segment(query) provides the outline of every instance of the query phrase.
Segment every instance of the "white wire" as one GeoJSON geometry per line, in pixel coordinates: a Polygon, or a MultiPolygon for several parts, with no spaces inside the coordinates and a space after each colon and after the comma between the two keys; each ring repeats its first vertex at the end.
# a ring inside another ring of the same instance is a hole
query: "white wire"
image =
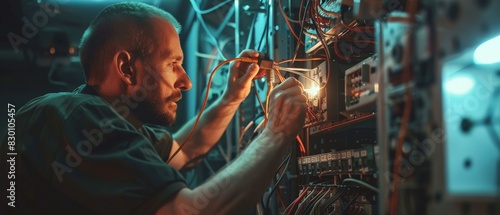
{"type": "Polygon", "coordinates": [[[223,2],[222,2],[215,6],[211,8],[203,10],[201,10],[197,7],[193,7],[195,11],[196,12],[201,14],[205,14],[210,13],[218,9],[224,5],[234,0],[227,0],[223,2]]]}
{"type": "Polygon", "coordinates": [[[317,85],[318,87],[321,86],[317,81],[313,79],[302,73],[301,73],[289,68],[279,67],[278,68],[279,70],[284,71],[298,75],[307,79],[311,81],[317,85]]]}
{"type": "Polygon", "coordinates": [[[225,56],[224,56],[222,51],[217,40],[210,30],[208,28],[204,20],[203,19],[201,12],[196,3],[194,0],[190,0],[190,2],[192,6],[196,13],[198,20],[203,28],[205,30],[209,37],[214,43],[214,44],[216,47],[220,56],[223,60],[226,60],[225,56]]]}
{"type": "Polygon", "coordinates": [[[301,68],[285,67],[278,67],[278,68],[286,71],[287,70],[299,71],[308,72],[313,70],[315,69],[301,68]]]}
{"type": "MultiPolygon", "coordinates": [[[[308,195],[299,205],[297,208],[297,211],[296,209],[295,215],[299,215],[299,210],[305,203],[311,195],[308,195]]],[[[323,188],[323,189],[319,191],[316,195],[313,195],[315,196],[311,198],[314,199],[315,197],[320,195],[323,194],[325,188],[323,188]]],[[[311,194],[314,193],[314,190],[313,190],[311,194]]]]}
{"type": "Polygon", "coordinates": [[[196,51],[194,54],[198,57],[204,58],[217,60],[221,61],[225,60],[223,59],[213,55],[204,53],[199,53],[201,52],[196,51]]]}
{"type": "Polygon", "coordinates": [[[203,160],[211,174],[211,175],[215,175],[215,172],[206,159],[203,159],[203,160]]]}
{"type": "Polygon", "coordinates": [[[256,207],[257,211],[257,215],[262,215],[262,210],[260,205],[260,201],[259,203],[257,203],[256,207]]]}
{"type": "Polygon", "coordinates": [[[254,133],[256,133],[264,123],[265,119],[263,119],[256,127],[254,130],[254,133]]]}
{"type": "Polygon", "coordinates": [[[310,214],[314,214],[312,213],[315,212],[318,206],[322,199],[324,199],[326,195],[330,193],[331,190],[329,189],[328,188],[327,192],[325,192],[313,206],[312,210],[311,210],[310,214]]]}
{"type": "Polygon", "coordinates": [[[251,120],[243,130],[240,135],[239,139],[238,140],[238,144],[242,144],[241,143],[245,134],[254,123],[253,119],[252,122],[251,120]]]}
{"type": "Polygon", "coordinates": [[[217,144],[217,145],[219,152],[222,156],[226,162],[227,163],[231,162],[230,161],[228,157],[225,153],[221,145],[219,144],[217,144]]]}

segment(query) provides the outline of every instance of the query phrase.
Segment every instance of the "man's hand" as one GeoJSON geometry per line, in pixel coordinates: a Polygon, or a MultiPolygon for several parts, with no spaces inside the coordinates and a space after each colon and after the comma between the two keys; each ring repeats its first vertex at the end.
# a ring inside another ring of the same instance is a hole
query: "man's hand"
{"type": "Polygon", "coordinates": [[[307,103],[306,105],[307,98],[304,93],[302,84],[294,78],[289,78],[272,90],[270,96],[270,103],[269,120],[266,129],[274,133],[282,133],[290,137],[295,137],[302,128],[303,128],[305,120],[305,114],[307,110],[307,103]]]}
{"type": "MultiPolygon", "coordinates": [[[[264,71],[259,72],[260,69],[258,65],[254,63],[250,63],[235,61],[230,64],[230,71],[228,76],[228,80],[227,87],[224,93],[223,97],[231,104],[240,104],[248,95],[251,89],[252,83],[253,78],[259,73],[264,72],[264,71]]],[[[256,59],[259,55],[258,51],[250,50],[243,50],[238,57],[248,57],[256,59]]]]}

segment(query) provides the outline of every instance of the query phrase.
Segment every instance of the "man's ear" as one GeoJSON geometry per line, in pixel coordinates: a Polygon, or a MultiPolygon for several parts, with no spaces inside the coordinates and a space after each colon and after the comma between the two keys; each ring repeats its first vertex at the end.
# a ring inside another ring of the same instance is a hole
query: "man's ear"
{"type": "Polygon", "coordinates": [[[115,59],[116,71],[117,71],[120,78],[128,85],[135,85],[136,83],[136,74],[137,76],[136,70],[134,66],[133,60],[131,54],[127,51],[123,50],[118,52],[117,52],[114,59],[115,59]]]}

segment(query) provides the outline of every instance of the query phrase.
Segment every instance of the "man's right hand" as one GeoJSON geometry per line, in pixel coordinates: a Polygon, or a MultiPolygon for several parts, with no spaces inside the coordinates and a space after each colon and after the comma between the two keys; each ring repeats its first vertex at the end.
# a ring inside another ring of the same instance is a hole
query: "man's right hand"
{"type": "Polygon", "coordinates": [[[302,84],[294,78],[289,78],[272,90],[270,95],[269,114],[269,120],[266,129],[276,134],[281,133],[294,138],[304,126],[305,116],[307,109],[307,97],[305,96],[302,84]]]}

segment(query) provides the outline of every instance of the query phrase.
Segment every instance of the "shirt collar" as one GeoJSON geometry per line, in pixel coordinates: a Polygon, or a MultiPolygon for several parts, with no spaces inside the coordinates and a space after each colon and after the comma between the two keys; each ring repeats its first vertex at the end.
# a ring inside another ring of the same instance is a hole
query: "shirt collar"
{"type": "Polygon", "coordinates": [[[86,84],[82,84],[84,85],[81,85],[74,90],[73,93],[81,94],[85,94],[98,96],[97,92],[90,86],[86,84]]]}

